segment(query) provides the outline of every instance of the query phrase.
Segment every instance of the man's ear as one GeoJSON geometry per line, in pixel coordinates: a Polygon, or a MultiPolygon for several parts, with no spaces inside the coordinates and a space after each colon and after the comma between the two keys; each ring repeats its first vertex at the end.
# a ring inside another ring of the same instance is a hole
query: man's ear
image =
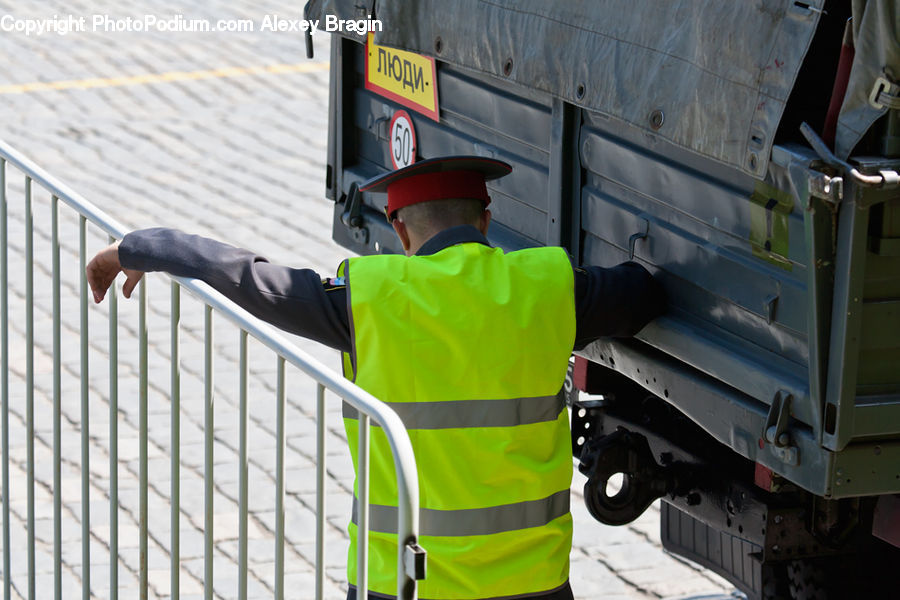
{"type": "Polygon", "coordinates": [[[409,234],[405,223],[398,218],[394,218],[391,222],[395,232],[400,240],[405,252],[408,252],[411,246],[409,234]]]}
{"type": "Polygon", "coordinates": [[[490,210],[486,209],[480,215],[479,229],[483,235],[487,236],[487,233],[491,219],[492,214],[491,214],[490,210]]]}

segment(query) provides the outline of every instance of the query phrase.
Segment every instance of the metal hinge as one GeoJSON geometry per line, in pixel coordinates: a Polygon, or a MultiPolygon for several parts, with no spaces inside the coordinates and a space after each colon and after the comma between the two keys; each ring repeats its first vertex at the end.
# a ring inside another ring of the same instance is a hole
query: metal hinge
{"type": "Polygon", "coordinates": [[[788,424],[791,414],[792,394],[783,390],[779,390],[773,399],[766,421],[762,436],[766,443],[771,444],[773,453],[785,463],[795,466],[799,464],[799,449],[791,444],[790,434],[788,430],[788,424]]]}
{"type": "Polygon", "coordinates": [[[414,541],[406,544],[404,552],[404,566],[407,577],[414,580],[421,580],[425,579],[426,569],[426,551],[414,541]]]}
{"type": "Polygon", "coordinates": [[[810,171],[808,182],[809,193],[813,196],[821,198],[835,205],[840,204],[843,198],[843,179],[840,177],[833,177],[817,171],[810,171]]]}

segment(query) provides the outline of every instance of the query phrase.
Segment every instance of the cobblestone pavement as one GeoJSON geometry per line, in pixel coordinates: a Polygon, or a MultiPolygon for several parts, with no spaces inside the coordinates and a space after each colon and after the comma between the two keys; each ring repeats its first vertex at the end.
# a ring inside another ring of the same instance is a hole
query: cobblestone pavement
{"type": "MultiPolygon", "coordinates": [[[[22,32],[0,32],[0,137],[128,227],[171,226],[249,246],[273,261],[331,272],[346,252],[330,240],[331,203],[324,198],[328,36],[316,35],[316,59],[306,61],[302,34],[258,31],[266,15],[300,19],[300,2],[217,0],[190,4],[165,1],[116,1],[0,0],[0,18],[61,18],[102,13],[118,19],[144,16],[254,20],[256,32],[78,32],[27,36],[22,32]]],[[[571,578],[578,598],[634,599],[730,597],[731,586],[709,572],[666,555],[659,544],[657,507],[627,527],[602,527],[587,514],[581,498],[582,476],[575,474],[572,505],[576,523],[571,578]]],[[[82,585],[81,385],[77,217],[63,208],[60,222],[62,289],[62,548],[64,597],[77,596],[82,585]]],[[[169,598],[171,533],[171,403],[169,397],[169,285],[163,276],[148,277],[150,349],[149,438],[149,597],[169,598]]],[[[35,187],[35,498],[37,598],[51,597],[53,576],[52,369],[49,196],[35,187]]],[[[203,593],[203,309],[185,294],[181,320],[180,580],[182,598],[198,598],[203,593]]],[[[26,389],[23,176],[8,168],[10,264],[10,375],[11,573],[13,597],[27,597],[26,505],[26,389]]],[[[222,319],[215,319],[215,597],[236,598],[238,484],[237,331],[222,319]]],[[[314,551],[314,386],[299,374],[289,372],[287,388],[286,585],[288,598],[312,598],[314,551]]],[[[251,342],[249,597],[272,597],[274,574],[274,356],[251,342]]],[[[110,449],[107,318],[109,302],[89,309],[90,473],[90,586],[92,597],[110,598],[110,449]]],[[[138,597],[138,511],[137,302],[120,299],[118,449],[118,597],[138,597]]],[[[330,398],[328,446],[329,472],[327,599],[344,598],[344,569],[352,471],[340,425],[338,401],[330,398]]],[[[335,352],[299,338],[298,346],[337,370],[335,352]]],[[[104,235],[89,227],[88,248],[91,253],[106,243],[104,235]]]]}

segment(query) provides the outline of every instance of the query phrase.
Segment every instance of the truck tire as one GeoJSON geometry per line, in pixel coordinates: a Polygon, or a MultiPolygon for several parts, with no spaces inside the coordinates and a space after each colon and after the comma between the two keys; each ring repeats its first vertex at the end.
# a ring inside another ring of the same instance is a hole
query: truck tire
{"type": "Polygon", "coordinates": [[[794,560],[787,564],[787,572],[791,598],[795,600],[824,600],[835,599],[839,596],[834,596],[829,593],[831,587],[828,583],[828,572],[823,561],[803,560],[794,560]]]}
{"type": "Polygon", "coordinates": [[[763,566],[762,576],[763,578],[763,583],[760,595],[760,600],[792,600],[789,589],[787,578],[786,567],[781,563],[771,563],[763,566]]]}

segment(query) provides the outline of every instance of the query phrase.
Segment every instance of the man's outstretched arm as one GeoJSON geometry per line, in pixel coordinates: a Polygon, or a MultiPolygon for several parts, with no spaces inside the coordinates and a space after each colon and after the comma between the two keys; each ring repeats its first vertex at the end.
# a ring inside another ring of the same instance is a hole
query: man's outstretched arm
{"type": "Polygon", "coordinates": [[[213,240],[166,228],[155,228],[130,233],[120,242],[99,252],[87,267],[88,280],[97,302],[101,301],[118,273],[123,270],[128,278],[123,289],[127,298],[145,271],[163,271],[178,276],[202,280],[256,316],[286,331],[312,339],[341,350],[350,350],[349,324],[346,315],[346,297],[343,289],[324,286],[318,274],[311,269],[297,269],[271,264],[264,258],[249,251],[213,240]]]}
{"type": "Polygon", "coordinates": [[[599,337],[627,337],[636,334],[650,321],[663,313],[666,306],[666,295],[661,285],[645,268],[635,262],[627,262],[611,268],[589,266],[575,269],[576,321],[577,322],[575,348],[580,349],[599,337]]]}

